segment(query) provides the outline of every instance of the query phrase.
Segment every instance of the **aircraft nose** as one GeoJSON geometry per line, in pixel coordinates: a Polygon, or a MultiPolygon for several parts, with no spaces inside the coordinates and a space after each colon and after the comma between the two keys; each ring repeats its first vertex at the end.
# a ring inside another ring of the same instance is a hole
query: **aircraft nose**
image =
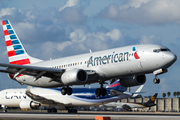
{"type": "Polygon", "coordinates": [[[165,59],[169,66],[170,66],[177,60],[177,56],[173,53],[169,53],[171,54],[167,54],[165,57],[165,59]]]}

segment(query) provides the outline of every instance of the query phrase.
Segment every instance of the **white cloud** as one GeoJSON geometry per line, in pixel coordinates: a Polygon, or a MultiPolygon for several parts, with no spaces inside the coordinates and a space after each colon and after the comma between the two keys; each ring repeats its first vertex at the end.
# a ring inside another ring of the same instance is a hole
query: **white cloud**
{"type": "Polygon", "coordinates": [[[86,33],[81,29],[76,29],[74,32],[70,33],[70,38],[72,41],[79,42],[85,41],[87,38],[88,37],[94,37],[96,39],[100,39],[98,40],[104,41],[110,39],[110,40],[115,41],[120,40],[122,36],[121,32],[117,29],[114,29],[109,32],[105,33],[101,32],[91,33],[86,33]]]}
{"type": "Polygon", "coordinates": [[[150,24],[161,24],[174,23],[179,24],[180,22],[180,13],[179,15],[180,7],[180,1],[176,0],[141,0],[137,1],[133,0],[127,0],[125,4],[120,6],[117,4],[112,4],[108,7],[101,11],[99,14],[100,17],[103,17],[120,22],[132,23],[136,23],[145,25],[150,24]]]}
{"type": "Polygon", "coordinates": [[[141,40],[138,42],[141,44],[160,44],[161,42],[160,38],[154,35],[149,36],[143,35],[142,37],[141,35],[141,40]]]}
{"type": "Polygon", "coordinates": [[[144,4],[150,1],[151,0],[126,0],[126,4],[125,4],[119,8],[122,9],[126,9],[130,7],[138,8],[142,6],[142,4],[144,4]]]}
{"type": "Polygon", "coordinates": [[[64,6],[59,8],[59,11],[61,11],[68,7],[72,7],[78,5],[78,0],[68,0],[64,6]]]}
{"type": "Polygon", "coordinates": [[[110,36],[112,40],[116,41],[120,39],[122,36],[121,32],[117,29],[113,29],[113,30],[107,33],[106,32],[106,36],[110,36]]]}
{"type": "Polygon", "coordinates": [[[82,24],[85,22],[86,18],[84,14],[82,9],[81,8],[73,7],[69,7],[71,8],[67,8],[60,13],[62,18],[61,19],[65,20],[63,21],[69,24],[74,24],[76,25],[79,24],[77,25],[82,24]]]}
{"type": "Polygon", "coordinates": [[[12,15],[13,13],[16,9],[17,8],[12,7],[14,8],[2,8],[0,12],[0,18],[7,15],[12,15]]]}
{"type": "Polygon", "coordinates": [[[75,31],[70,33],[70,39],[75,42],[83,42],[86,38],[86,34],[85,36],[84,30],[80,29],[75,29],[75,31]]]}
{"type": "MultiPolygon", "coordinates": [[[[32,24],[28,22],[24,23],[17,23],[19,24],[16,26],[21,26],[19,27],[23,28],[21,27],[22,25],[24,30],[29,29],[33,29],[34,28],[34,24],[32,24]]],[[[15,25],[14,24],[14,26],[15,26],[15,25]]],[[[22,31],[22,30],[21,29],[21,31],[22,31]]]]}
{"type": "Polygon", "coordinates": [[[70,46],[68,45],[72,45],[72,42],[68,41],[66,41],[62,43],[57,45],[57,49],[60,51],[63,51],[65,47],[70,46]]]}

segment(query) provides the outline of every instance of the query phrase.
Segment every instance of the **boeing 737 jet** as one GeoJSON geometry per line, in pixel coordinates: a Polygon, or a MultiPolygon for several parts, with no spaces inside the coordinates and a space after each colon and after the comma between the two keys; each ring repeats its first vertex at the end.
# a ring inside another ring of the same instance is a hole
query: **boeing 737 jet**
{"type": "MultiPolygon", "coordinates": [[[[107,90],[107,94],[105,96],[101,96],[99,97],[95,95],[95,88],[76,88],[72,89],[75,90],[71,96],[61,94],[61,88],[35,88],[27,87],[27,89],[6,89],[0,92],[0,103],[3,108],[4,112],[8,112],[7,111],[6,107],[19,107],[22,109],[30,109],[41,106],[45,106],[49,108],[47,111],[50,113],[56,113],[58,108],[59,109],[63,110],[67,109],[69,113],[70,112],[77,112],[77,110],[73,107],[84,106],[91,106],[103,104],[119,100],[125,98],[130,97],[134,94],[133,93],[127,92],[127,88],[120,85],[119,81],[117,80],[112,84],[108,86],[106,86],[107,90]]],[[[135,92],[140,92],[142,88],[143,87],[139,87],[139,89],[135,92]]]]}
{"type": "Polygon", "coordinates": [[[68,86],[77,85],[82,85],[94,83],[100,83],[101,87],[96,89],[96,96],[104,96],[107,92],[103,85],[105,81],[110,80],[115,81],[116,79],[120,79],[120,83],[125,87],[135,86],[144,84],[146,82],[146,78],[145,74],[154,73],[155,76],[154,83],[159,83],[160,81],[157,76],[158,75],[167,72],[167,68],[171,66],[175,62],[177,58],[175,54],[171,52],[168,48],[160,45],[149,44],[143,45],[135,45],[124,47],[95,52],[90,52],[90,53],[72,56],[51,60],[45,61],[32,57],[28,54],[17,35],[11,24],[9,20],[3,20],[2,22],[4,31],[5,39],[9,61],[9,64],[5,63],[0,63],[0,66],[7,69],[1,69],[0,72],[8,73],[9,77],[14,80],[22,84],[26,84],[32,86],[51,88],[54,87],[64,87],[60,90],[64,96],[66,94],[71,95],[73,90],[68,86]]]}

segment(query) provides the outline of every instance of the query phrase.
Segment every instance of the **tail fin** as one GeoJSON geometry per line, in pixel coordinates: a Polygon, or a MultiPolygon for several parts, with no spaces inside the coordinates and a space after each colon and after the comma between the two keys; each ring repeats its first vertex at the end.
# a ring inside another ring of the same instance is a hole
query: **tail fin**
{"type": "Polygon", "coordinates": [[[116,80],[115,82],[105,87],[108,89],[110,89],[117,90],[123,92],[127,90],[127,87],[123,87],[122,84],[121,86],[119,80],[116,80]]]}
{"type": "Polygon", "coordinates": [[[135,92],[132,97],[134,97],[138,96],[144,86],[145,85],[141,85],[135,92]]]}
{"type": "Polygon", "coordinates": [[[158,93],[156,93],[149,99],[150,100],[145,103],[148,104],[152,104],[153,102],[153,105],[157,97],[158,93]]]}
{"type": "Polygon", "coordinates": [[[14,30],[10,22],[8,21],[10,20],[4,20],[2,21],[3,27],[5,38],[7,49],[7,51],[10,65],[11,64],[16,64],[21,65],[30,64],[42,61],[42,60],[37,59],[32,57],[28,55],[21,42],[14,30]]]}

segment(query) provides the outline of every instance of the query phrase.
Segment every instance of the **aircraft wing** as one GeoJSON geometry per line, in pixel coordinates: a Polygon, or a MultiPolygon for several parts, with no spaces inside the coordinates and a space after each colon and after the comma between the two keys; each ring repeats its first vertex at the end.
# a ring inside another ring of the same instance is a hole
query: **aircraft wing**
{"type": "Polygon", "coordinates": [[[39,95],[37,95],[31,92],[31,88],[33,87],[29,86],[28,86],[26,90],[25,94],[33,100],[40,102],[43,104],[59,104],[63,105],[65,104],[61,103],[54,101],[55,100],[45,98],[39,95]]]}
{"type": "MultiPolygon", "coordinates": [[[[49,67],[41,67],[26,65],[20,65],[10,64],[4,63],[0,63],[0,66],[3,67],[7,67],[7,69],[5,70],[0,69],[0,72],[9,73],[15,74],[14,78],[21,74],[29,75],[34,76],[36,77],[35,81],[36,80],[42,76],[54,78],[52,77],[58,77],[62,75],[63,72],[64,74],[65,70],[66,69],[47,68],[49,67]]],[[[90,75],[94,74],[94,72],[88,72],[89,71],[91,70],[88,70],[87,72],[87,74],[90,75]]]]}

